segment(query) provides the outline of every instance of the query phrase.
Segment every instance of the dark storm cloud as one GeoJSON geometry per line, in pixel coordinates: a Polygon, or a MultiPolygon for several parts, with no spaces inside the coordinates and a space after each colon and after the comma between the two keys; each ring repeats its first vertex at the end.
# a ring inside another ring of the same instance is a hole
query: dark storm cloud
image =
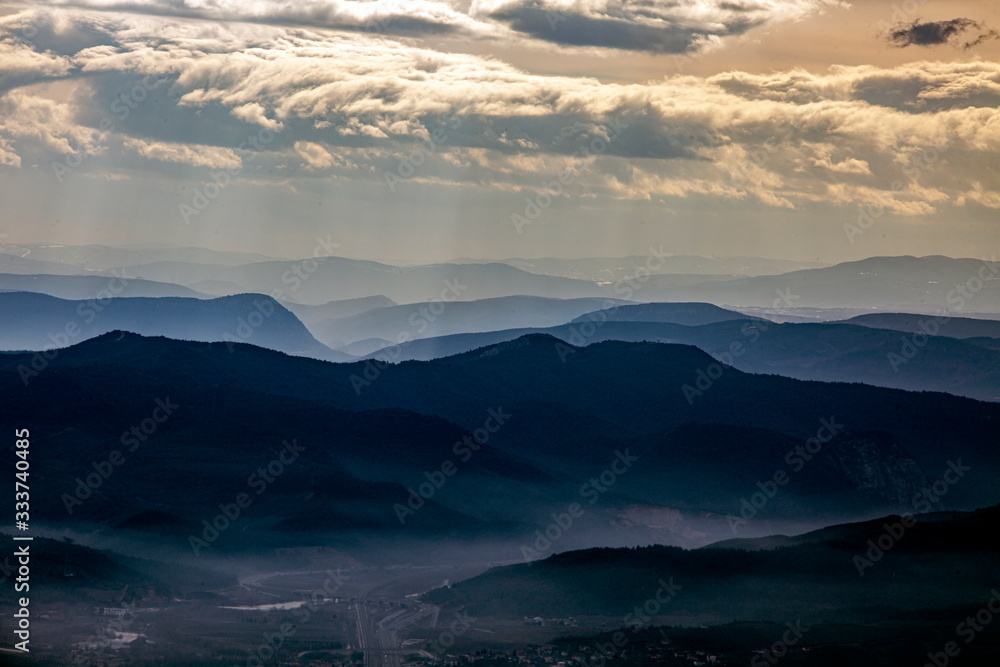
{"type": "Polygon", "coordinates": [[[681,54],[692,50],[695,36],[699,33],[690,29],[677,26],[659,27],[639,24],[629,21],[610,18],[599,18],[566,13],[554,13],[535,6],[522,6],[492,15],[494,19],[508,23],[513,29],[538,39],[568,46],[593,46],[661,53],[681,54]]]}
{"type": "Polygon", "coordinates": [[[510,28],[536,39],[566,46],[587,46],[656,53],[681,54],[696,51],[707,38],[740,34],[753,27],[765,23],[770,17],[759,14],[753,17],[748,15],[749,9],[727,3],[718,7],[719,13],[717,19],[707,23],[645,12],[632,7],[624,7],[604,13],[594,13],[586,8],[554,9],[537,0],[530,0],[523,3],[508,3],[488,13],[489,19],[507,24],[510,28]]]}
{"type": "Polygon", "coordinates": [[[921,23],[919,19],[909,23],[902,23],[892,28],[886,38],[889,44],[898,48],[904,48],[908,46],[931,46],[949,43],[969,49],[986,40],[1000,37],[995,30],[989,29],[982,23],[966,18],[958,18],[950,20],[921,23]]]}

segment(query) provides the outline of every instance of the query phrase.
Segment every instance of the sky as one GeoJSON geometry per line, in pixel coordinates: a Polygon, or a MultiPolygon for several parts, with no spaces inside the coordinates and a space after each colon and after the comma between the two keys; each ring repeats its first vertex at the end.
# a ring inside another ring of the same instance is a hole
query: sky
{"type": "Polygon", "coordinates": [[[879,255],[992,256],[1000,241],[1000,3],[954,0],[369,0],[78,0],[0,5],[0,243],[123,244],[165,243],[293,257],[309,256],[320,237],[334,241],[343,257],[419,262],[469,258],[625,256],[646,254],[652,246],[677,255],[754,256],[833,263],[879,255]]]}

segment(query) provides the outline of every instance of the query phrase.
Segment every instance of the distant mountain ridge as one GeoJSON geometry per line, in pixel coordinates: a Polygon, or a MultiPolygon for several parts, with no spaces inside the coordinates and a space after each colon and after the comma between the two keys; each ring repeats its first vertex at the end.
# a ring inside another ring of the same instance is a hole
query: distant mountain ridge
{"type": "Polygon", "coordinates": [[[5,315],[0,327],[0,350],[39,350],[51,346],[62,347],[113,331],[122,330],[139,334],[208,342],[246,342],[295,355],[306,355],[333,361],[347,361],[353,357],[329,349],[317,341],[293,314],[268,296],[249,294],[207,300],[169,297],[156,298],[138,297],[109,299],[105,301],[72,301],[30,292],[0,293],[0,311],[5,315]]]}
{"type": "Polygon", "coordinates": [[[442,264],[402,267],[334,257],[326,259],[307,280],[296,280],[291,271],[300,262],[261,262],[235,267],[219,267],[167,262],[135,267],[141,278],[186,284],[209,280],[236,283],[251,291],[265,292],[299,282],[295,298],[304,303],[323,303],[333,300],[383,295],[398,303],[417,303],[439,297],[446,280],[463,284],[461,301],[516,295],[567,298],[606,296],[648,302],[707,302],[722,307],[770,308],[784,312],[795,308],[864,309],[935,311],[946,308],[955,316],[967,311],[1000,313],[1000,266],[987,261],[962,257],[876,257],[819,268],[801,269],[777,274],[742,277],[647,274],[635,269],[619,277],[595,280],[536,274],[505,264],[442,264]]]}
{"type": "Polygon", "coordinates": [[[697,346],[723,363],[746,372],[775,374],[806,380],[854,382],[911,390],[935,390],[990,401],[1000,400],[1000,350],[988,343],[995,339],[953,339],[942,335],[919,338],[891,329],[875,328],[848,323],[777,324],[761,319],[744,319],[740,314],[719,309],[718,315],[709,309],[706,316],[688,317],[674,310],[673,304],[642,304],[583,315],[567,325],[544,328],[526,328],[480,333],[460,334],[410,341],[399,347],[388,347],[367,355],[371,359],[430,360],[492,346],[533,333],[549,334],[578,347],[606,341],[680,343],[697,346]],[[663,320],[710,321],[706,324],[688,326],[668,321],[652,322],[632,321],[632,317],[655,317],[657,312],[663,320]]]}
{"type": "Polygon", "coordinates": [[[190,284],[202,281],[218,281],[238,284],[248,291],[269,293],[279,288],[304,304],[322,304],[330,301],[382,296],[400,304],[433,301],[466,301],[519,295],[560,298],[601,297],[605,292],[593,282],[532,274],[504,264],[430,265],[400,268],[375,262],[335,257],[324,257],[290,261],[267,261],[230,267],[174,262],[158,262],[130,268],[136,275],[147,279],[180,284],[190,284]]]}
{"type": "Polygon", "coordinates": [[[0,292],[34,292],[65,299],[87,300],[117,297],[175,297],[210,298],[210,296],[176,284],[139,279],[129,272],[114,272],[105,276],[93,275],[0,274],[0,292]]]}
{"type": "Polygon", "coordinates": [[[705,301],[728,307],[749,306],[787,310],[796,307],[829,308],[873,308],[903,312],[916,307],[923,311],[938,311],[946,307],[952,315],[960,315],[962,311],[1000,312],[1000,265],[986,260],[963,258],[898,256],[894,257],[873,257],[862,260],[842,263],[830,267],[794,271],[778,275],[747,278],[683,287],[656,287],[657,276],[640,291],[643,300],[682,301],[705,301]]]}
{"type": "MultiPolygon", "coordinates": [[[[127,267],[138,279],[176,285],[173,292],[129,293],[133,296],[179,296],[180,285],[218,296],[240,291],[273,294],[280,289],[287,300],[309,305],[381,296],[398,304],[524,296],[564,299],[612,297],[641,302],[707,302],[723,308],[766,310],[795,319],[795,309],[803,309],[813,319],[818,309],[837,311],[839,319],[872,309],[936,314],[947,308],[950,315],[1000,312],[1000,265],[986,260],[932,256],[875,257],[816,268],[800,268],[813,263],[791,263],[751,264],[762,271],[765,266],[775,269],[770,273],[739,274],[740,262],[753,258],[736,258],[731,273],[652,272],[646,267],[649,258],[593,258],[589,260],[542,260],[510,263],[448,263],[400,266],[340,257],[307,257],[295,260],[275,260],[252,254],[226,253],[197,249],[151,249],[127,267]]],[[[135,252],[127,249],[37,248],[26,254],[8,254],[9,270],[21,274],[49,269],[54,273],[76,273],[74,266],[109,274],[107,265],[111,259],[136,259],[135,252]]],[[[67,298],[84,298],[69,275],[62,283],[46,280],[52,287],[24,285],[0,288],[40,291],[67,298]]],[[[705,258],[689,258],[695,268],[705,258]]],[[[677,259],[665,254],[661,261],[677,259]]]]}
{"type": "Polygon", "coordinates": [[[54,262],[39,260],[22,256],[7,254],[0,254],[0,274],[29,275],[85,275],[85,270],[80,267],[54,262]]]}
{"type": "MultiPolygon", "coordinates": [[[[823,263],[747,257],[731,257],[727,258],[669,254],[662,258],[662,264],[654,273],[666,275],[686,274],[693,276],[699,274],[706,278],[715,275],[753,276],[777,274],[795,270],[824,267],[823,263]]],[[[633,255],[619,258],[603,257],[572,259],[548,257],[533,259],[515,258],[500,260],[504,263],[534,273],[606,282],[633,277],[639,267],[646,267],[648,256],[633,255]]],[[[475,260],[463,260],[473,264],[475,260]]]]}
{"type": "Polygon", "coordinates": [[[745,315],[739,312],[722,308],[708,303],[686,303],[670,302],[668,303],[651,303],[615,306],[589,313],[576,318],[570,323],[597,322],[611,321],[616,322],[665,322],[689,326],[715,323],[730,320],[746,319],[745,315]]]}
{"type": "Polygon", "coordinates": [[[952,316],[946,313],[936,315],[903,313],[873,313],[850,318],[843,323],[914,333],[943,336],[962,339],[979,338],[1000,338],[1000,320],[952,316]]]}
{"type": "MultiPolygon", "coordinates": [[[[598,298],[554,299],[543,297],[518,295],[469,301],[459,300],[444,302],[437,301],[392,306],[368,310],[353,316],[321,320],[307,325],[316,337],[325,344],[335,349],[366,339],[381,339],[394,345],[403,334],[408,340],[460,333],[481,332],[518,327],[543,327],[563,324],[584,313],[614,305],[629,303],[620,299],[598,298]]],[[[365,352],[383,347],[384,343],[365,352]]]]}
{"type": "Polygon", "coordinates": [[[78,246],[49,244],[0,244],[0,252],[13,256],[92,271],[116,269],[168,259],[175,261],[185,261],[209,264],[235,265],[274,259],[262,254],[212,250],[205,248],[162,245],[151,245],[111,246],[95,244],[78,246]]]}
{"type": "Polygon", "coordinates": [[[327,302],[319,305],[305,305],[290,301],[282,300],[283,305],[295,314],[307,327],[317,322],[329,319],[337,319],[349,317],[380,308],[384,308],[398,305],[393,301],[382,295],[327,302]]]}

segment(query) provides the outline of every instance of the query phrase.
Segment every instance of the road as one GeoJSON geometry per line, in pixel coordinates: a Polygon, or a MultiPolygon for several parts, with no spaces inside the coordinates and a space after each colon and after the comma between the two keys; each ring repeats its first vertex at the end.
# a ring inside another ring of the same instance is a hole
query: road
{"type": "Polygon", "coordinates": [[[383,663],[378,637],[372,621],[373,616],[368,607],[367,603],[360,602],[356,604],[358,645],[364,656],[364,667],[382,667],[383,663]]]}
{"type": "Polygon", "coordinates": [[[416,609],[400,609],[376,621],[379,614],[378,607],[366,602],[360,602],[356,604],[358,642],[360,650],[364,652],[364,667],[401,667],[403,655],[414,651],[402,651],[397,634],[397,628],[404,627],[426,616],[435,615],[438,609],[430,605],[421,605],[416,609]]]}
{"type": "MultiPolygon", "coordinates": [[[[401,647],[400,630],[426,617],[430,617],[429,627],[436,626],[439,609],[432,605],[417,602],[414,598],[432,588],[447,584],[452,577],[463,578],[477,574],[500,563],[471,563],[464,566],[423,566],[388,568],[364,567],[347,569],[337,575],[345,581],[337,590],[337,596],[354,602],[357,646],[364,655],[364,667],[401,667],[404,657],[416,653],[434,657],[424,651],[410,647],[405,650],[401,647]]],[[[285,571],[257,574],[240,578],[239,587],[281,599],[287,598],[292,595],[300,599],[302,595],[318,588],[316,581],[330,577],[328,570],[318,571],[285,571]]]]}

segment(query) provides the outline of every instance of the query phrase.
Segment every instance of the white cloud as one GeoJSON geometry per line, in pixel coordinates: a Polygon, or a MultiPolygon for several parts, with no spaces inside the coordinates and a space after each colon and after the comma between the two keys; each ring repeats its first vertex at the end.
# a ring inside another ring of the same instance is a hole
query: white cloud
{"type": "Polygon", "coordinates": [[[60,102],[18,89],[0,96],[0,148],[4,155],[2,162],[9,165],[22,166],[19,154],[26,151],[36,154],[45,151],[61,157],[67,154],[81,155],[93,155],[103,152],[99,132],[95,129],[78,124],[75,119],[75,107],[69,102],[60,102]]]}
{"type": "Polygon", "coordinates": [[[304,141],[299,141],[294,143],[294,149],[297,153],[307,164],[309,168],[318,169],[326,169],[334,164],[334,156],[322,146],[316,143],[304,141]]]}
{"type": "Polygon", "coordinates": [[[257,103],[252,102],[232,108],[232,114],[239,119],[273,130],[278,130],[282,127],[281,123],[267,117],[263,106],[257,103]]]}
{"type": "Polygon", "coordinates": [[[132,138],[124,138],[124,147],[145,158],[152,160],[216,169],[235,169],[241,166],[241,160],[239,156],[234,150],[212,146],[161,142],[153,142],[132,138]]]}
{"type": "Polygon", "coordinates": [[[14,150],[10,140],[0,137],[0,164],[16,167],[21,167],[21,160],[19,155],[14,150]]]}

